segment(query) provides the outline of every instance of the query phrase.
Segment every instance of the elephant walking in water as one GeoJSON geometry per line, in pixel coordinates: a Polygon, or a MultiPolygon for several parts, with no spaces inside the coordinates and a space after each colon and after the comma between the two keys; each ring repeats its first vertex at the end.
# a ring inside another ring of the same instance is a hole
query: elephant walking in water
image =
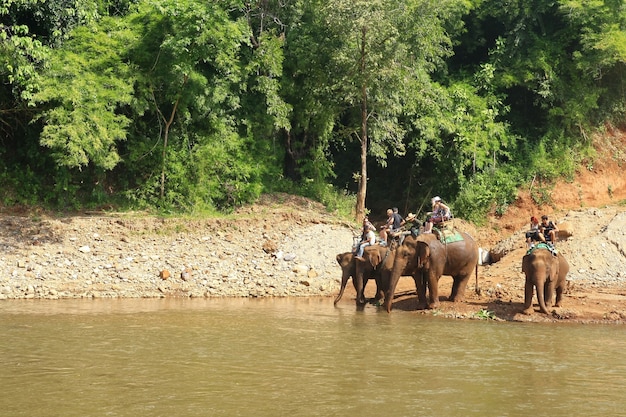
{"type": "Polygon", "coordinates": [[[566,283],[566,276],[569,271],[569,265],[565,258],[559,253],[555,256],[549,249],[541,248],[536,248],[522,258],[522,272],[524,272],[526,277],[525,284],[524,314],[532,314],[533,310],[532,305],[533,291],[536,287],[537,298],[540,310],[543,314],[549,314],[548,309],[551,305],[556,291],[556,300],[555,307],[560,307],[566,283]]]}
{"type": "Polygon", "coordinates": [[[389,259],[393,259],[392,251],[388,246],[374,245],[365,248],[362,259],[356,258],[356,275],[352,278],[357,292],[357,296],[356,300],[357,308],[361,308],[366,304],[365,293],[365,287],[369,277],[373,277],[376,281],[377,286],[376,293],[374,300],[379,301],[383,299],[389,277],[383,275],[383,264],[389,259]]]}
{"type": "MultiPolygon", "coordinates": [[[[361,308],[366,302],[364,294],[364,283],[360,282],[367,282],[365,278],[369,275],[375,277],[377,284],[377,294],[374,300],[378,301],[387,298],[390,276],[394,267],[395,255],[397,251],[397,246],[393,244],[388,247],[376,245],[366,248],[364,252],[363,259],[356,259],[356,276],[354,279],[356,288],[362,290],[357,295],[357,308],[361,308]]],[[[401,276],[412,275],[413,269],[404,269],[400,271],[401,276]]]]}
{"type": "Polygon", "coordinates": [[[369,271],[362,269],[358,282],[354,279],[357,277],[356,258],[352,252],[344,252],[346,253],[341,253],[336,256],[337,261],[342,270],[342,277],[340,291],[334,301],[334,306],[338,303],[342,297],[346,286],[349,279],[352,277],[354,286],[357,293],[357,307],[359,304],[359,294],[363,293],[368,280],[371,278],[377,279],[377,294],[381,293],[380,298],[382,298],[382,294],[384,290],[380,287],[380,281],[376,278],[377,272],[373,268],[369,271]]]}
{"type": "Polygon", "coordinates": [[[476,288],[478,292],[478,246],[471,236],[463,232],[459,232],[463,239],[449,243],[442,243],[434,234],[422,234],[416,237],[410,236],[406,238],[401,246],[397,249],[392,272],[389,281],[389,286],[385,300],[385,307],[389,313],[392,308],[392,301],[396,286],[401,275],[406,271],[413,271],[418,297],[418,309],[428,308],[433,309],[439,307],[438,281],[442,275],[453,276],[453,285],[449,300],[453,302],[463,301],[466,288],[472,273],[476,273],[476,288]],[[429,296],[427,300],[426,295],[427,287],[429,296]]]}

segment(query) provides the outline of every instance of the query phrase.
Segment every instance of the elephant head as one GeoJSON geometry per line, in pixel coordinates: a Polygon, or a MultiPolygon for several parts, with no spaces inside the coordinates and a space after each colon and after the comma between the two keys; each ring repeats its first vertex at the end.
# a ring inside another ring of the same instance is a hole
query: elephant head
{"type": "Polygon", "coordinates": [[[554,293],[556,290],[556,301],[555,306],[560,308],[566,281],[566,276],[569,271],[569,265],[566,260],[560,253],[555,256],[550,250],[542,248],[537,248],[525,255],[522,260],[522,272],[524,272],[526,277],[525,284],[524,314],[530,314],[533,312],[532,305],[533,291],[536,287],[537,298],[540,310],[543,314],[549,314],[548,309],[552,304],[554,293]]]}
{"type": "Polygon", "coordinates": [[[342,270],[342,275],[340,291],[334,301],[334,305],[336,305],[342,297],[346,286],[348,281],[350,277],[354,277],[356,273],[356,268],[354,256],[352,252],[344,252],[346,253],[341,253],[336,256],[337,261],[340,266],[342,270]]]}

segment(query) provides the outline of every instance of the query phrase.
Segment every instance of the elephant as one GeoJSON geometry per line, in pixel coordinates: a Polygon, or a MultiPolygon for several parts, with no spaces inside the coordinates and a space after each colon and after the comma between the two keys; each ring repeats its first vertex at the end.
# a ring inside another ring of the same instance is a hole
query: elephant
{"type": "MultiPolygon", "coordinates": [[[[366,280],[362,285],[361,283],[368,274],[373,275],[377,283],[377,294],[374,300],[387,300],[390,296],[393,297],[393,293],[389,295],[388,290],[390,278],[394,265],[396,251],[398,246],[393,244],[388,247],[376,245],[366,248],[362,260],[357,258],[356,263],[357,266],[356,277],[352,279],[355,281],[355,288],[362,289],[357,295],[357,308],[362,307],[365,303],[364,291],[366,280]]],[[[400,271],[400,276],[413,276],[413,267],[407,264],[407,268],[400,271]]]]}
{"type": "MultiPolygon", "coordinates": [[[[355,282],[356,270],[356,262],[355,255],[351,252],[344,252],[346,253],[341,253],[336,256],[337,261],[342,270],[342,277],[340,291],[334,301],[335,307],[342,297],[349,278],[352,277],[354,286],[358,297],[359,291],[355,282]]],[[[361,287],[364,288],[368,279],[374,276],[371,274],[365,274],[366,278],[361,278],[360,283],[361,287]]],[[[380,291],[377,288],[377,293],[380,291]]]]}
{"type": "Polygon", "coordinates": [[[390,247],[378,245],[374,245],[365,248],[362,258],[356,258],[356,275],[352,278],[357,292],[357,307],[362,307],[366,302],[364,291],[368,279],[372,277],[376,280],[377,287],[375,299],[377,301],[383,299],[386,288],[386,283],[388,283],[388,277],[391,266],[387,266],[387,273],[383,275],[383,265],[389,261],[393,261],[393,251],[390,247]]]}
{"type": "Polygon", "coordinates": [[[385,300],[385,305],[387,312],[391,312],[393,295],[400,276],[407,271],[413,271],[418,297],[418,309],[428,308],[433,309],[439,307],[438,282],[442,275],[453,276],[453,285],[449,300],[453,302],[463,301],[466,287],[473,272],[476,277],[476,289],[478,293],[478,245],[471,236],[463,232],[459,232],[463,240],[450,243],[442,243],[435,234],[421,234],[417,236],[408,236],[396,252],[393,267],[385,300]],[[427,301],[426,292],[428,287],[429,296],[427,301]]]}
{"type": "Polygon", "coordinates": [[[559,253],[555,256],[549,249],[541,248],[536,248],[522,258],[522,272],[524,272],[526,277],[525,283],[524,314],[532,314],[534,310],[532,307],[533,289],[536,287],[537,296],[540,312],[545,314],[549,314],[548,309],[552,304],[555,290],[556,292],[556,300],[555,307],[560,307],[566,283],[566,277],[569,270],[569,265],[565,258],[559,253]]]}

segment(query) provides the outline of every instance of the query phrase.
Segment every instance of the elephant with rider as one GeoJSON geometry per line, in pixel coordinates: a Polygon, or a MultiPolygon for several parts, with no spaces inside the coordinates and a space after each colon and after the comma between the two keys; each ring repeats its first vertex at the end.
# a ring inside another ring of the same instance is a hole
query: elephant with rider
{"type": "Polygon", "coordinates": [[[537,296],[540,312],[545,314],[549,314],[548,308],[552,307],[552,302],[556,292],[556,300],[554,306],[560,308],[566,284],[566,277],[569,270],[569,264],[562,254],[556,253],[549,248],[536,247],[528,253],[522,259],[522,270],[525,274],[525,293],[523,314],[530,314],[534,311],[532,307],[533,294],[535,287],[537,296]]]}
{"type": "Polygon", "coordinates": [[[478,245],[471,236],[466,233],[457,231],[457,239],[448,242],[440,240],[439,236],[432,234],[421,234],[417,236],[408,236],[396,252],[387,292],[385,298],[385,306],[388,312],[391,312],[393,296],[400,277],[407,271],[413,271],[418,297],[418,309],[428,308],[433,309],[439,307],[438,281],[442,275],[452,276],[453,280],[452,290],[448,301],[459,302],[464,300],[465,291],[472,274],[476,273],[476,291],[478,291],[478,245]],[[426,296],[428,288],[428,299],[426,296]]]}
{"type": "MultiPolygon", "coordinates": [[[[377,293],[376,299],[382,299],[384,295],[384,290],[381,282],[379,278],[379,274],[376,268],[365,268],[362,266],[359,271],[358,280],[356,279],[357,275],[357,263],[356,256],[351,252],[337,254],[336,259],[342,270],[342,275],[340,291],[334,301],[335,307],[342,297],[346,286],[349,279],[352,278],[353,283],[357,296],[357,307],[359,304],[359,294],[363,295],[365,287],[369,279],[375,279],[377,287],[376,293],[377,293]]],[[[366,247],[364,256],[370,251],[366,247]]],[[[371,247],[373,249],[380,246],[376,245],[371,247]]],[[[368,257],[363,259],[369,259],[369,255],[368,257]]]]}
{"type": "MultiPolygon", "coordinates": [[[[381,246],[374,246],[366,249],[362,260],[357,258],[356,263],[356,276],[354,279],[356,288],[365,288],[360,283],[368,273],[376,274],[377,286],[377,294],[374,300],[379,302],[384,299],[383,305],[386,305],[388,297],[393,297],[393,292],[390,296],[388,289],[397,251],[400,246],[393,244],[389,247],[381,246]]],[[[413,276],[413,265],[405,265],[407,266],[399,271],[401,276],[413,276]]],[[[357,294],[357,308],[362,307],[366,302],[363,292],[357,294]]]]}

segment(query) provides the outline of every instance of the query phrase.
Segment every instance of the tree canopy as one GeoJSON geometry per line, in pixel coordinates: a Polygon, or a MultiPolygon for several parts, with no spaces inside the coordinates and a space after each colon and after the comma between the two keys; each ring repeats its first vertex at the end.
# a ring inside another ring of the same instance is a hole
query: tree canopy
{"type": "MultiPolygon", "coordinates": [[[[477,220],[488,210],[501,210],[514,198],[516,190],[534,177],[547,184],[558,176],[571,176],[579,157],[589,153],[591,133],[608,125],[625,125],[626,7],[622,1],[576,0],[514,0],[504,7],[496,0],[273,0],[265,1],[135,0],[0,0],[0,147],[5,203],[44,203],[57,207],[114,204],[170,210],[229,210],[255,200],[262,191],[286,190],[315,198],[333,208],[343,198],[351,199],[357,220],[370,211],[383,213],[390,205],[417,212],[433,194],[444,196],[458,215],[477,220]]],[[[534,197],[549,204],[549,192],[534,197]]]]}

